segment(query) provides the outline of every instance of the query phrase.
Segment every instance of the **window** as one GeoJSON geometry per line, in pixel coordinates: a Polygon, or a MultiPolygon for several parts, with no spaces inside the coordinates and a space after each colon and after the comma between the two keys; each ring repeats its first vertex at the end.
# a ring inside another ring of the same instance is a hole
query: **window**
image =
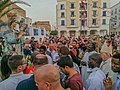
{"type": "Polygon", "coordinates": [[[85,15],[84,14],[84,12],[81,12],[81,16],[85,15]]]}
{"type": "Polygon", "coordinates": [[[93,15],[95,18],[96,14],[96,11],[93,11],[93,15]]]}
{"type": "Polygon", "coordinates": [[[85,24],[85,20],[81,20],[81,26],[84,26],[85,24]]]}
{"type": "Polygon", "coordinates": [[[80,13],[80,17],[82,17],[86,18],[87,16],[87,11],[81,11],[80,13]]]}
{"type": "Polygon", "coordinates": [[[111,15],[113,15],[113,11],[112,10],[111,15]]]}
{"type": "Polygon", "coordinates": [[[97,6],[97,2],[93,2],[93,8],[96,8],[97,6]]]}
{"type": "Polygon", "coordinates": [[[117,16],[116,15],[114,19],[117,20],[117,16]]]}
{"type": "Polygon", "coordinates": [[[65,16],[64,12],[61,12],[61,18],[64,18],[65,16]]]}
{"type": "Polygon", "coordinates": [[[103,11],[103,16],[106,16],[106,11],[103,11]]]}
{"type": "Polygon", "coordinates": [[[115,9],[115,14],[117,14],[117,9],[115,9]]]}
{"type": "Polygon", "coordinates": [[[65,9],[64,4],[61,4],[60,9],[63,10],[65,9]]]}
{"type": "Polygon", "coordinates": [[[86,10],[87,8],[87,3],[84,4],[85,8],[86,10]]]}
{"type": "Polygon", "coordinates": [[[75,24],[75,20],[73,19],[71,19],[71,25],[74,25],[75,24]]]}
{"type": "Polygon", "coordinates": [[[41,33],[41,35],[44,35],[44,30],[42,28],[41,33]]]}
{"type": "Polygon", "coordinates": [[[93,19],[92,22],[93,25],[96,25],[96,19],[93,19]]]}
{"type": "Polygon", "coordinates": [[[65,24],[65,20],[61,20],[61,26],[64,26],[65,24]]]}
{"type": "Polygon", "coordinates": [[[106,25],[106,19],[103,19],[102,21],[102,25],[106,25]]]}
{"type": "Polygon", "coordinates": [[[38,29],[34,29],[34,36],[38,36],[38,29]]]}
{"type": "Polygon", "coordinates": [[[74,17],[74,11],[71,11],[71,17],[74,17]]]}
{"type": "Polygon", "coordinates": [[[80,10],[84,9],[82,8],[82,4],[80,2],[80,10]]]}
{"type": "Polygon", "coordinates": [[[105,1],[103,4],[103,8],[107,8],[107,3],[105,1]]]}
{"type": "MultiPolygon", "coordinates": [[[[81,10],[85,9],[83,8],[81,2],[80,4],[80,10],[81,10]]],[[[84,6],[86,10],[87,8],[87,3],[84,3],[84,6]]]]}
{"type": "Polygon", "coordinates": [[[71,9],[74,9],[74,3],[71,3],[70,6],[71,9]]]}

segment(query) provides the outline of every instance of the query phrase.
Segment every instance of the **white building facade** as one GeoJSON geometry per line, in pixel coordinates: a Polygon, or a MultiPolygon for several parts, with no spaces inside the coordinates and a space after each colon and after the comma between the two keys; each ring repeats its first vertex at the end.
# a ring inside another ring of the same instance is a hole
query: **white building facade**
{"type": "Polygon", "coordinates": [[[110,34],[120,35],[120,2],[111,7],[111,12],[110,25],[110,34]]]}
{"type": "Polygon", "coordinates": [[[34,37],[36,38],[34,39],[39,41],[40,38],[44,39],[42,38],[46,37],[46,30],[42,28],[37,28],[31,26],[27,29],[26,30],[27,33],[30,33],[23,38],[28,38],[31,39],[29,38],[34,37]]]}

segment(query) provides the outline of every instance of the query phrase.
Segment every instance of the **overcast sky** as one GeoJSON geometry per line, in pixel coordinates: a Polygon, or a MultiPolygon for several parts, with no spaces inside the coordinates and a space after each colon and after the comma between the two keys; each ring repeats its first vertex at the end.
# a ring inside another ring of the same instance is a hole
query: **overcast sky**
{"type": "MultiPolygon", "coordinates": [[[[32,6],[30,7],[23,5],[19,5],[22,7],[26,10],[26,12],[27,16],[33,19],[33,23],[35,21],[44,20],[49,21],[53,24],[57,23],[56,22],[56,17],[55,19],[56,15],[56,8],[57,0],[22,0],[30,4],[32,6]]],[[[119,2],[120,0],[110,0],[111,6],[112,6],[119,2]]]]}

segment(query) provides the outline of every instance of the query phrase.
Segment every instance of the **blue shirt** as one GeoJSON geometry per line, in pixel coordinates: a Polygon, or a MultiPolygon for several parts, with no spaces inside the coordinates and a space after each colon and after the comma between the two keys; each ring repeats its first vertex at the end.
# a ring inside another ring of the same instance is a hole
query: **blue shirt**
{"type": "Polygon", "coordinates": [[[120,90],[120,74],[117,75],[116,86],[116,90],[120,90]]]}
{"type": "Polygon", "coordinates": [[[104,88],[103,81],[104,77],[105,79],[105,74],[104,73],[101,69],[96,67],[97,68],[92,69],[92,71],[89,76],[87,80],[86,81],[86,90],[105,90],[104,88]]]}

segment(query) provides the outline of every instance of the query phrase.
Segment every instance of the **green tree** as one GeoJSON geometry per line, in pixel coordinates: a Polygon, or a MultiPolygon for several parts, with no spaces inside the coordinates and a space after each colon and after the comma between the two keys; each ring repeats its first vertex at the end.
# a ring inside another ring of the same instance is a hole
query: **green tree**
{"type": "Polygon", "coordinates": [[[58,31],[56,30],[52,30],[54,31],[50,31],[52,32],[49,34],[54,36],[58,34],[58,31]]]}

